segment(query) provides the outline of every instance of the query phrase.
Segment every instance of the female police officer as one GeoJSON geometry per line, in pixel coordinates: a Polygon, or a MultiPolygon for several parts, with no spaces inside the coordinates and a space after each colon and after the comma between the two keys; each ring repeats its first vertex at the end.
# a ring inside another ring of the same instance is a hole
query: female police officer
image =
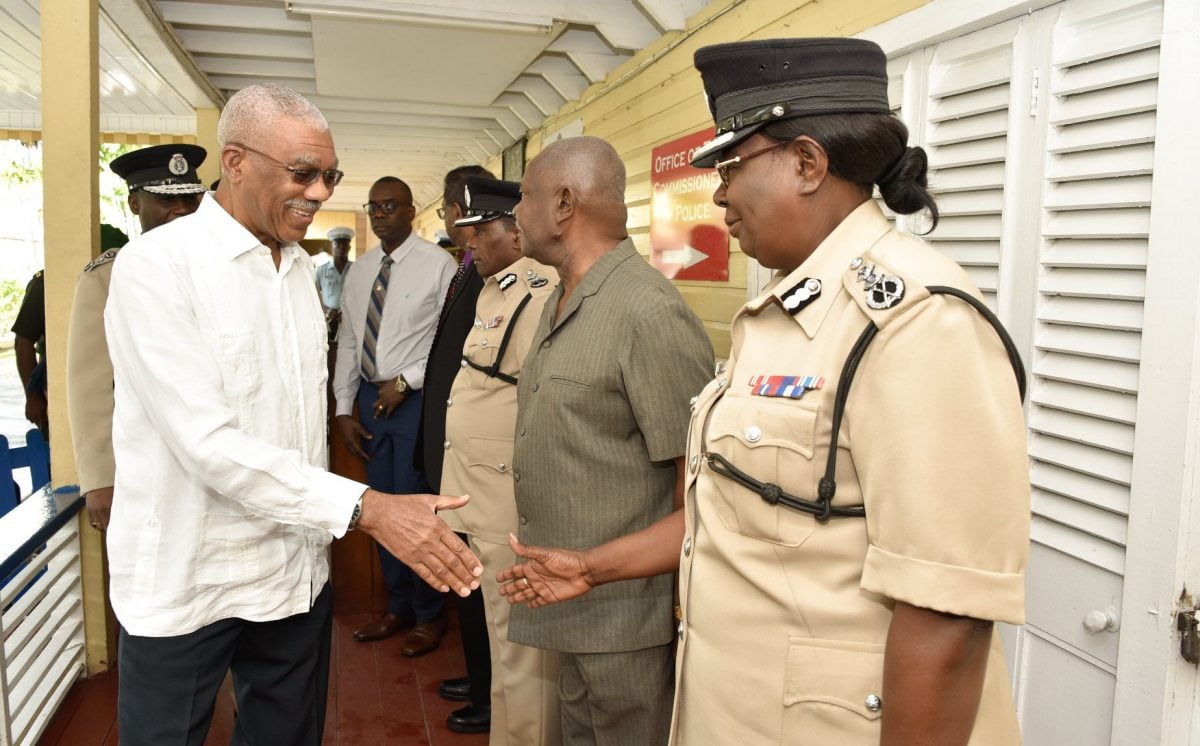
{"type": "Polygon", "coordinates": [[[898,213],[938,212],[926,186],[926,154],[906,146],[907,130],[888,110],[885,56],[875,44],[852,39],[790,39],[718,45],[695,53],[717,127],[717,137],[695,154],[694,166],[716,166],[722,182],[713,196],[744,253],[777,272],[775,282],[734,317],[730,358],[696,400],[689,436],[685,515],[585,553],[519,547],[530,562],[505,572],[509,599],[539,605],[585,591],[592,584],[670,568],[671,537],[683,535],[679,559],[681,612],[673,741],[680,744],[1019,743],[1003,655],[992,621],[1022,623],[1029,524],[1029,492],[1021,400],[1025,378],[1012,345],[961,268],[917,239],[894,231],[870,196],[876,184],[888,206],[898,213]]]}

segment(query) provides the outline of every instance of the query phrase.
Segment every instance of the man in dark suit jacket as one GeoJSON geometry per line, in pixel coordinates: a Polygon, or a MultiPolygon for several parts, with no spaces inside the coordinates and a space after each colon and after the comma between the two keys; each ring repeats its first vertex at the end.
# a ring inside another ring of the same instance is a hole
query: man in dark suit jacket
{"type": "MultiPolygon", "coordinates": [[[[459,270],[452,282],[427,362],[422,418],[416,446],[417,467],[423,470],[434,492],[440,487],[444,452],[446,410],[452,384],[462,363],[464,342],[474,322],[476,301],[484,282],[473,265],[471,254],[466,252],[459,270]]],[[[461,636],[468,675],[464,678],[445,680],[439,687],[439,694],[446,699],[469,702],[466,706],[450,714],[447,723],[451,730],[466,733],[484,733],[490,729],[490,706],[491,666],[484,607],[479,589],[458,603],[461,636]]],[[[444,183],[443,206],[439,211],[451,240],[464,250],[474,228],[457,228],[453,222],[466,216],[464,188],[468,176],[494,176],[480,165],[457,167],[446,174],[444,183]]]]}

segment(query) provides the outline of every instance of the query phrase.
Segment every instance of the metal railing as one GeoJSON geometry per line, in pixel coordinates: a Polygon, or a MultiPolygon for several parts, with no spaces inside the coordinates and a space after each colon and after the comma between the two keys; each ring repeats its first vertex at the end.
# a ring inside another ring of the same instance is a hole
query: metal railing
{"type": "Polygon", "coordinates": [[[84,503],[76,487],[52,490],[47,484],[0,518],[0,636],[4,640],[0,656],[0,746],[35,744],[74,682],[86,673],[79,531],[76,516],[84,503]]]}

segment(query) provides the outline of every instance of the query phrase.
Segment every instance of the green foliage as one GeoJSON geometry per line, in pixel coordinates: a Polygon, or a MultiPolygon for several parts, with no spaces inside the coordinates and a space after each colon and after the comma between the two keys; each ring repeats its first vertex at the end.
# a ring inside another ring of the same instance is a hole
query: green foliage
{"type": "Polygon", "coordinates": [[[0,330],[6,331],[11,328],[14,322],[24,295],[24,285],[16,280],[0,280],[0,330]]]}

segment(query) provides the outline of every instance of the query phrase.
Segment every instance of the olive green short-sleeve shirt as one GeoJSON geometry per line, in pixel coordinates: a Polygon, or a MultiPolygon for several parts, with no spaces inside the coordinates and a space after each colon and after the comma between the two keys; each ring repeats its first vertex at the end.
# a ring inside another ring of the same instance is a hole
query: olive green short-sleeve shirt
{"type": "MultiPolygon", "coordinates": [[[[548,299],[519,383],[514,468],[520,540],[527,543],[583,549],[641,530],[672,512],[676,475],[673,459],[684,455],[691,400],[711,377],[713,351],[703,327],[671,283],[648,265],[627,239],[597,261],[570,296],[558,320],[554,318],[562,286],[548,299]]],[[[534,610],[514,606],[509,634],[512,641],[544,648],[577,653],[630,651],[667,643],[673,635],[671,575],[605,585],[576,600],[534,610]]]]}

